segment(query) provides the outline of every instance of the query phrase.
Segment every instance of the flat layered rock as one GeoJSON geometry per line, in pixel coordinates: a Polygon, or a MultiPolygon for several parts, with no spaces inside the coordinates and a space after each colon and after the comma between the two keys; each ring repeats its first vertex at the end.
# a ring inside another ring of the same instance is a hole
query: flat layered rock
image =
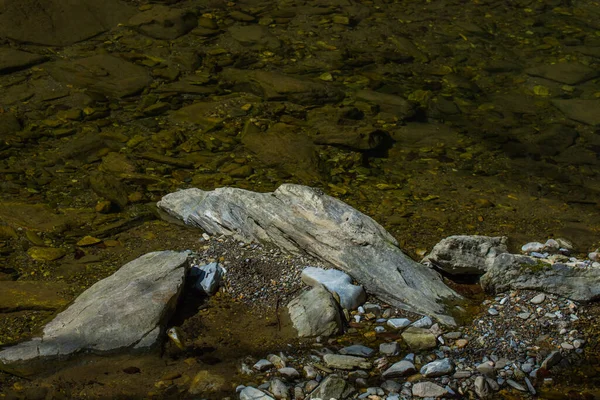
{"type": "Polygon", "coordinates": [[[101,54],[73,61],[61,61],[49,64],[47,68],[52,77],[56,80],[95,92],[106,96],[119,98],[133,95],[141,91],[152,81],[145,68],[111,55],[101,54]]]}
{"type": "Polygon", "coordinates": [[[144,11],[134,16],[128,21],[128,25],[151,38],[170,40],[175,39],[188,33],[197,26],[197,18],[194,13],[187,10],[176,9],[161,5],[154,5],[150,10],[144,11]]]}
{"type": "Polygon", "coordinates": [[[461,297],[443,283],[438,273],[412,260],[399,249],[395,239],[372,219],[339,200],[326,195],[320,190],[300,185],[286,184],[271,193],[257,193],[235,188],[221,188],[210,191],[187,189],[167,195],[157,205],[188,225],[199,227],[211,234],[233,235],[238,240],[273,243],[282,249],[297,254],[308,253],[348,273],[364,286],[367,291],[391,305],[435,317],[444,323],[454,325],[455,322],[443,305],[445,300],[461,297]]]}
{"type": "Polygon", "coordinates": [[[23,310],[55,310],[67,305],[70,301],[69,297],[61,294],[64,291],[69,287],[64,283],[56,282],[18,281],[0,281],[0,312],[11,312],[23,310]]]}
{"type": "Polygon", "coordinates": [[[124,265],[112,275],[98,282],[83,293],[64,311],[59,314],[43,328],[43,335],[0,351],[0,369],[22,375],[29,375],[44,367],[48,360],[73,356],[79,353],[90,352],[100,354],[123,350],[134,349],[138,350],[147,349],[155,345],[170,315],[174,309],[184,283],[185,271],[187,264],[187,254],[182,252],[164,251],[149,253],[124,265]]]}
{"type": "Polygon", "coordinates": [[[128,19],[135,12],[134,8],[118,0],[104,0],[100,2],[93,0],[80,0],[76,1],[68,0],[2,0],[0,4],[0,37],[10,38],[17,41],[52,46],[64,46],[79,42],[107,31],[128,19]]]}
{"type": "Polygon", "coordinates": [[[565,114],[569,118],[589,125],[596,126],[600,126],[600,114],[598,111],[600,108],[600,100],[596,99],[557,99],[552,100],[552,104],[565,114]]]}
{"type": "Polygon", "coordinates": [[[586,302],[600,299],[600,268],[590,267],[585,268],[556,263],[552,265],[539,261],[532,257],[506,253],[499,255],[490,270],[481,277],[480,283],[486,291],[497,293],[503,292],[508,290],[527,289],[559,295],[573,300],[586,302]]]}

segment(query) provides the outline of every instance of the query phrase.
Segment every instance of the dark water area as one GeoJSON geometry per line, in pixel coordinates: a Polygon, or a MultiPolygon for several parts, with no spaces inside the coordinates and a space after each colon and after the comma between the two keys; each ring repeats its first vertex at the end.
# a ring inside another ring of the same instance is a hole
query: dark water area
{"type": "MultiPolygon", "coordinates": [[[[268,192],[287,182],[319,187],[375,219],[397,238],[401,248],[416,260],[442,238],[455,234],[505,235],[516,252],[524,242],[567,238],[582,255],[600,246],[600,3],[591,0],[441,1],[344,0],[142,1],[0,0],[0,347],[34,336],[51,317],[92,284],[112,274],[120,265],[146,252],[165,249],[184,250],[196,242],[199,233],[158,221],[153,204],[166,194],[188,186],[209,190],[223,185],[268,192]],[[9,288],[14,281],[33,282],[16,302],[9,288]]],[[[64,398],[111,398],[166,393],[159,381],[170,373],[183,380],[193,361],[145,355],[138,359],[110,359],[67,368],[29,388],[29,382],[0,372],[0,391],[9,390],[19,398],[45,398],[53,393],[64,398]],[[152,374],[124,373],[128,364],[152,374]]],[[[292,335],[239,310],[254,340],[223,351],[218,333],[210,346],[220,361],[209,374],[228,376],[240,354],[268,354],[268,349],[257,349],[264,336],[274,338],[269,350],[291,341],[292,335]]],[[[215,320],[233,318],[227,306],[197,311],[215,314],[215,320]]],[[[244,330],[232,333],[237,341],[244,337],[244,330]]],[[[475,300],[484,295],[467,287],[475,300]]]]}

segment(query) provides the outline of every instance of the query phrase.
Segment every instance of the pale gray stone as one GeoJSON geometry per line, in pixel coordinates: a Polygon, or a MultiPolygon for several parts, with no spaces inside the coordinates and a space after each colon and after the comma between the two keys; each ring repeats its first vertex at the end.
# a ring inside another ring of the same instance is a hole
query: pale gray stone
{"type": "Polygon", "coordinates": [[[330,336],[336,334],[342,330],[342,321],[338,306],[332,295],[321,284],[304,293],[292,300],[288,305],[288,311],[292,322],[300,337],[323,336],[330,336]]]}
{"type": "Polygon", "coordinates": [[[0,369],[26,375],[39,368],[43,368],[48,361],[55,358],[63,358],[85,352],[93,352],[99,354],[120,350],[148,348],[157,344],[158,339],[175,307],[184,284],[188,256],[186,252],[161,251],[146,254],[124,265],[112,275],[96,283],[84,292],[64,311],[59,314],[43,328],[42,336],[4,349],[0,353],[0,369]]]}
{"type": "Polygon", "coordinates": [[[448,358],[433,361],[425,365],[420,369],[420,373],[426,377],[437,377],[450,374],[454,371],[454,364],[452,360],[448,358]]]}
{"type": "Polygon", "coordinates": [[[546,296],[544,293],[540,293],[531,299],[530,302],[534,304],[540,304],[544,302],[546,298],[546,296]]]}
{"type": "Polygon", "coordinates": [[[372,364],[364,358],[360,357],[344,355],[332,354],[326,354],[323,358],[326,365],[331,368],[350,370],[358,368],[365,369],[371,369],[372,364]]]}
{"type": "Polygon", "coordinates": [[[290,367],[286,367],[278,369],[279,374],[280,374],[287,379],[290,380],[296,379],[300,377],[300,373],[294,368],[290,367]]]}
{"type": "Polygon", "coordinates": [[[339,200],[326,195],[320,190],[299,185],[283,184],[274,193],[257,193],[235,188],[221,188],[208,192],[197,189],[188,189],[167,195],[158,203],[159,207],[187,224],[199,227],[211,234],[233,235],[240,240],[269,242],[293,253],[308,253],[343,270],[365,285],[365,289],[390,305],[435,317],[445,324],[456,325],[454,320],[445,309],[446,300],[461,298],[458,294],[444,284],[438,273],[410,259],[398,247],[397,241],[375,221],[339,200]]]}
{"type": "Polygon", "coordinates": [[[269,388],[269,392],[277,399],[289,399],[290,397],[289,389],[285,383],[279,379],[275,378],[270,381],[269,388]]]}
{"type": "Polygon", "coordinates": [[[274,398],[268,395],[262,391],[253,387],[247,386],[240,393],[240,400],[274,400],[274,398]]]}
{"type": "Polygon", "coordinates": [[[434,398],[444,396],[449,393],[446,389],[432,382],[418,382],[412,386],[412,392],[413,396],[424,398],[432,397],[434,398]]]}
{"type": "Polygon", "coordinates": [[[372,356],[375,352],[375,350],[371,348],[367,347],[363,345],[352,345],[343,348],[339,350],[339,353],[343,355],[347,355],[364,357],[368,357],[372,356]]]}
{"type": "Polygon", "coordinates": [[[253,368],[259,371],[264,371],[269,369],[273,367],[274,365],[269,360],[265,359],[262,359],[258,361],[253,365],[253,368]]]}
{"type": "Polygon", "coordinates": [[[526,256],[505,253],[498,256],[491,269],[481,277],[480,283],[487,292],[498,293],[514,290],[530,289],[562,296],[577,301],[591,301],[600,297],[600,269],[592,268],[580,268],[558,263],[550,265],[526,256]]]}
{"type": "Polygon", "coordinates": [[[416,351],[430,349],[437,347],[437,341],[436,336],[432,334],[429,330],[421,328],[416,328],[411,326],[404,331],[401,336],[411,350],[416,351]]]}
{"type": "Polygon", "coordinates": [[[396,342],[392,342],[390,343],[381,343],[379,347],[379,352],[384,355],[391,356],[395,356],[399,354],[400,350],[400,345],[396,342]]]}
{"type": "Polygon", "coordinates": [[[475,392],[477,396],[481,399],[488,399],[492,397],[493,393],[493,392],[485,377],[481,376],[477,376],[475,379],[474,386],[475,392]]]}
{"type": "Polygon", "coordinates": [[[200,266],[193,266],[190,270],[189,274],[190,278],[196,280],[194,287],[197,290],[211,296],[217,292],[225,272],[224,269],[215,262],[200,266]]]}
{"type": "Polygon", "coordinates": [[[413,363],[407,360],[402,360],[395,363],[391,366],[385,371],[383,372],[382,377],[384,379],[390,379],[397,378],[409,375],[415,373],[416,369],[413,363]]]}
{"type": "Polygon", "coordinates": [[[515,381],[511,379],[507,379],[506,382],[508,385],[516,389],[517,390],[524,392],[528,391],[528,389],[522,385],[515,381]]]}
{"type": "Polygon", "coordinates": [[[406,327],[411,324],[410,320],[406,318],[392,318],[387,321],[387,325],[392,328],[395,329],[401,329],[406,327]]]}
{"type": "Polygon", "coordinates": [[[450,274],[455,275],[469,274],[474,275],[480,275],[486,272],[493,264],[495,257],[499,254],[507,252],[507,237],[495,237],[479,236],[458,235],[445,238],[435,245],[431,252],[422,260],[423,264],[428,262],[436,267],[450,274]]]}
{"type": "Polygon", "coordinates": [[[326,287],[331,292],[337,293],[340,299],[340,304],[344,309],[353,310],[362,304],[366,299],[366,294],[362,286],[352,284],[352,278],[347,274],[342,271],[332,269],[326,270],[321,268],[311,267],[307,267],[302,271],[301,278],[304,283],[311,286],[315,285],[315,283],[319,283],[326,287]]]}

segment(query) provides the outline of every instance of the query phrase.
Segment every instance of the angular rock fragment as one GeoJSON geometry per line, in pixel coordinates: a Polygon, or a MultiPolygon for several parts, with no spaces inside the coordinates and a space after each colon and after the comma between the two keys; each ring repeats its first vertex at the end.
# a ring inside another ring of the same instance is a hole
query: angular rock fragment
{"type": "Polygon", "coordinates": [[[236,188],[220,188],[209,192],[196,189],[189,189],[166,195],[157,205],[188,225],[196,226],[212,234],[232,235],[240,240],[272,243],[287,251],[294,253],[308,253],[345,271],[366,287],[367,291],[393,306],[433,316],[446,324],[456,324],[443,304],[445,300],[458,299],[459,295],[445,285],[438,273],[410,259],[397,246],[396,240],[375,221],[344,203],[323,193],[319,190],[301,185],[285,184],[272,193],[256,193],[236,188]]]}
{"type": "Polygon", "coordinates": [[[42,336],[4,349],[0,353],[0,369],[19,374],[28,375],[47,366],[48,360],[63,359],[81,353],[90,352],[101,354],[122,350],[147,349],[155,345],[171,313],[174,309],[184,282],[188,254],[171,251],[149,253],[124,265],[112,275],[98,282],[84,292],[64,311],[59,314],[43,328],[42,336]]]}
{"type": "Polygon", "coordinates": [[[198,25],[197,18],[191,11],[179,9],[172,9],[166,6],[160,5],[154,5],[150,10],[144,11],[132,17],[128,22],[129,25],[143,34],[156,39],[173,40],[188,33],[198,25]]]}

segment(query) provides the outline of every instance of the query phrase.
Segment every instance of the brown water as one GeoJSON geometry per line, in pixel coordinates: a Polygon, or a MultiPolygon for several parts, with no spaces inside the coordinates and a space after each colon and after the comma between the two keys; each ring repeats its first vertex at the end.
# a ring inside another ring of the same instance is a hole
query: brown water
{"type": "MultiPolygon", "coordinates": [[[[17,342],[33,335],[64,304],[132,258],[157,249],[184,249],[195,241],[198,233],[157,221],[151,205],[163,195],[180,188],[232,186],[269,192],[285,181],[318,186],[377,220],[398,239],[403,249],[414,258],[450,234],[509,235],[513,249],[528,241],[557,237],[570,239],[581,253],[593,250],[600,244],[598,136],[600,101],[600,7],[597,1],[522,0],[516,1],[367,1],[336,0],[215,2],[190,0],[153,2],[116,0],[98,3],[91,18],[85,7],[59,8],[60,2],[6,1],[0,4],[0,113],[0,283],[15,280],[49,283],[47,298],[18,307],[0,305],[0,346],[17,342]],[[76,243],[89,234],[100,241],[87,247],[76,243]],[[42,57],[10,53],[6,49],[25,51],[42,57]],[[141,11],[145,16],[122,24],[141,11]],[[46,249],[35,255],[35,246],[46,249]]],[[[152,356],[131,359],[125,356],[78,365],[38,382],[67,397],[112,397],[121,392],[143,396],[154,390],[162,375],[178,370],[174,387],[184,387],[201,365],[152,356]],[[120,368],[129,363],[143,371],[129,375],[120,368]]],[[[292,339],[261,320],[248,327],[256,341],[225,346],[215,333],[215,374],[228,375],[233,369],[233,355],[267,353],[268,348],[258,349],[263,337],[283,335],[269,349],[292,339]]],[[[0,392],[14,384],[28,387],[28,382],[0,374],[0,392]]],[[[209,309],[226,319],[234,311],[217,307],[209,309]]],[[[237,317],[252,323],[252,315],[239,311],[237,317]]],[[[223,333],[232,327],[212,325],[211,330],[223,333]]]]}

